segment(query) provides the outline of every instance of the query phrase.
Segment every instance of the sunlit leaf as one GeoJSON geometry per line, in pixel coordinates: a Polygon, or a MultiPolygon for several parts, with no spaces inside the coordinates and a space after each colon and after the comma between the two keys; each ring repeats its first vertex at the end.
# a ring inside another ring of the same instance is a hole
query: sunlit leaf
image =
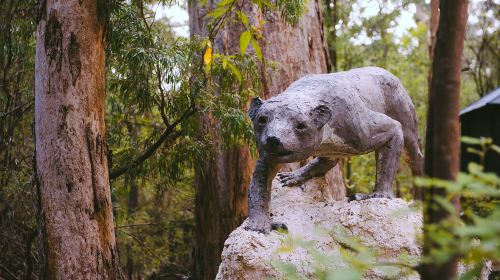
{"type": "Polygon", "coordinates": [[[435,196],[434,198],[436,202],[440,205],[449,213],[455,213],[456,211],[455,207],[450,201],[445,198],[439,196],[435,196]]]}
{"type": "Polygon", "coordinates": [[[478,138],[471,137],[467,136],[463,136],[459,139],[461,139],[461,142],[466,144],[481,145],[482,143],[482,141],[478,138]]]}
{"type": "Polygon", "coordinates": [[[203,58],[205,64],[208,65],[212,62],[212,48],[208,47],[205,52],[203,58]]]}
{"type": "Polygon", "coordinates": [[[479,276],[481,272],[483,265],[484,264],[480,263],[476,265],[475,265],[473,269],[468,270],[467,272],[460,276],[459,280],[468,280],[477,279],[477,276],[479,276]]]}
{"type": "Polygon", "coordinates": [[[500,155],[500,146],[494,145],[493,144],[490,148],[497,153],[499,153],[500,155]]]}
{"type": "Polygon", "coordinates": [[[228,63],[227,59],[228,58],[224,56],[222,59],[222,63],[223,69],[226,69],[227,67],[227,61],[228,63]]]}
{"type": "Polygon", "coordinates": [[[249,21],[249,20],[246,14],[242,11],[238,11],[238,13],[237,13],[240,19],[245,26],[248,27],[249,21]]]}
{"type": "Polygon", "coordinates": [[[361,279],[362,275],[363,274],[353,268],[341,268],[336,270],[329,273],[326,279],[329,280],[357,280],[361,279]]]}
{"type": "Polygon", "coordinates": [[[252,37],[250,31],[246,30],[240,36],[240,52],[242,55],[245,54],[247,48],[249,43],[250,43],[252,37]]]}
{"type": "Polygon", "coordinates": [[[262,62],[263,58],[260,47],[257,41],[256,40],[252,40],[252,47],[253,47],[256,54],[260,62],[262,62]]]}
{"type": "Polygon", "coordinates": [[[227,61],[227,65],[231,70],[235,76],[236,76],[239,82],[243,81],[242,80],[242,75],[241,73],[235,65],[229,61],[227,61]]]}

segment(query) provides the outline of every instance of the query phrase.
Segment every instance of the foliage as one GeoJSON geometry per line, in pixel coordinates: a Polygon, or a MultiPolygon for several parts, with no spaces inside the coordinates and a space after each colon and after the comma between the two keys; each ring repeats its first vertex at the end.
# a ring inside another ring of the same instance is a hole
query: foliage
{"type": "MultiPolygon", "coordinates": [[[[447,219],[438,223],[425,225],[434,245],[429,253],[418,260],[410,258],[404,254],[400,255],[397,262],[383,262],[377,261],[378,252],[375,248],[365,245],[356,237],[339,227],[325,232],[341,246],[339,254],[327,255],[316,250],[313,242],[291,237],[279,250],[288,251],[301,247],[305,249],[313,257],[314,279],[361,279],[364,273],[372,269],[382,270],[387,278],[394,279],[411,272],[418,272],[421,265],[427,263],[445,263],[451,259],[459,258],[462,264],[470,269],[461,275],[459,279],[472,279],[479,276],[485,260],[500,261],[500,178],[497,174],[484,172],[482,166],[476,163],[469,163],[468,173],[460,173],[455,182],[431,178],[416,178],[416,184],[425,188],[438,188],[443,189],[446,196],[434,196],[432,205],[445,209],[451,214],[447,219]],[[458,213],[450,201],[454,196],[462,196],[462,210],[458,213]],[[346,268],[339,268],[343,265],[347,264],[346,268]]],[[[277,263],[277,268],[289,279],[304,279],[297,272],[297,268],[288,263],[277,263]]],[[[499,147],[490,144],[491,140],[481,139],[465,138],[465,143],[490,146],[495,150],[500,151],[499,147]]]]}
{"type": "Polygon", "coordinates": [[[37,244],[36,210],[33,206],[36,201],[36,193],[32,187],[31,181],[34,147],[32,129],[33,116],[34,68],[34,50],[35,46],[34,33],[36,13],[32,1],[16,0],[0,1],[0,229],[0,274],[0,278],[13,279],[18,277],[29,278],[37,276],[37,261],[40,257],[37,244]]]}
{"type": "MultiPolygon", "coordinates": [[[[324,280],[341,280],[348,279],[350,280],[361,279],[366,272],[370,270],[375,269],[389,279],[397,279],[403,276],[407,276],[413,272],[418,260],[403,253],[396,262],[379,261],[384,258],[384,252],[379,252],[375,248],[366,245],[357,237],[349,233],[347,229],[338,226],[328,230],[322,229],[316,229],[317,235],[323,238],[328,238],[339,245],[338,251],[327,254],[317,249],[314,241],[306,240],[295,237],[288,237],[285,242],[278,250],[278,252],[290,252],[299,248],[303,248],[312,259],[313,279],[324,280]]],[[[285,279],[307,279],[300,274],[295,266],[286,262],[275,262],[274,265],[279,271],[283,273],[285,279]]]]}
{"type": "Polygon", "coordinates": [[[423,187],[437,187],[446,190],[446,197],[437,196],[434,201],[436,206],[446,210],[451,214],[448,219],[437,224],[431,224],[427,225],[433,244],[435,244],[427,256],[422,259],[422,263],[444,263],[451,259],[458,258],[465,264],[474,269],[461,276],[465,279],[471,279],[479,274],[485,260],[491,260],[495,262],[499,260],[500,245],[500,177],[493,173],[485,173],[480,165],[473,163],[469,163],[469,173],[460,173],[456,182],[451,182],[435,179],[421,178],[416,182],[423,187]],[[459,214],[450,202],[451,198],[461,194],[462,204],[462,209],[459,214]]]}
{"type": "Polygon", "coordinates": [[[498,50],[500,46],[498,40],[500,33],[498,26],[500,23],[500,4],[496,1],[488,0],[486,1],[471,1],[469,8],[471,15],[469,18],[467,27],[464,50],[464,60],[465,64],[464,71],[475,86],[475,90],[479,96],[483,96],[498,87],[500,83],[500,59],[498,50]]]}
{"type": "MultiPolygon", "coordinates": [[[[489,210],[489,214],[478,215],[468,209],[462,213],[462,219],[468,219],[469,223],[458,220],[451,219],[438,224],[428,225],[432,237],[437,246],[431,250],[430,254],[418,260],[410,258],[404,254],[400,255],[397,262],[378,262],[377,257],[381,255],[375,248],[364,245],[360,240],[338,228],[328,232],[329,236],[342,246],[338,255],[327,255],[318,251],[315,247],[313,242],[295,239],[280,249],[289,251],[299,247],[304,248],[313,258],[314,279],[362,279],[363,274],[372,269],[376,269],[389,279],[397,279],[403,275],[418,272],[420,263],[443,263],[452,258],[460,257],[462,264],[469,268],[459,279],[472,279],[479,276],[485,260],[490,260],[494,262],[499,260],[500,212],[499,202],[500,194],[500,178],[493,174],[483,173],[479,165],[471,164],[469,174],[461,173],[456,183],[432,179],[421,179],[417,181],[421,186],[428,187],[438,185],[447,189],[450,196],[460,193],[466,198],[472,198],[489,201],[485,205],[489,210]]],[[[286,279],[306,279],[297,272],[297,268],[288,263],[278,263],[274,265],[284,274],[286,279]]],[[[438,197],[437,202],[451,212],[455,211],[454,207],[449,203],[447,198],[438,197]]]]}
{"type": "MultiPolygon", "coordinates": [[[[170,30],[167,22],[155,21],[153,12],[141,6],[123,2],[116,4],[111,15],[107,41],[107,109],[108,143],[113,155],[111,176],[114,189],[113,193],[118,237],[122,253],[122,263],[130,263],[127,273],[163,278],[175,278],[181,275],[189,275],[194,224],[193,166],[212,148],[210,135],[200,137],[196,115],[207,111],[220,121],[220,130],[225,145],[250,145],[253,134],[250,124],[243,109],[249,97],[254,95],[257,87],[255,60],[248,54],[226,55],[212,49],[211,38],[176,38],[170,30]]],[[[223,26],[226,13],[233,12],[224,2],[219,2],[223,13],[210,15],[214,34],[223,26]]]]}

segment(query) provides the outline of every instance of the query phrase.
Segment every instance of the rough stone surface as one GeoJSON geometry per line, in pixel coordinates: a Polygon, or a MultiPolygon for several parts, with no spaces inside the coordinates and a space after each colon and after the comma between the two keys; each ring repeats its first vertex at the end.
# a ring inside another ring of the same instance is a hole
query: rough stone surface
{"type": "MultiPolygon", "coordinates": [[[[421,234],[422,220],[420,211],[414,211],[411,204],[400,199],[375,198],[367,200],[347,202],[341,201],[325,200],[324,185],[315,178],[303,185],[305,189],[283,187],[277,180],[273,181],[271,206],[272,222],[284,222],[288,227],[290,236],[274,231],[266,235],[253,231],[245,230],[246,221],[230,235],[226,241],[222,255],[222,262],[216,279],[249,279],[253,280],[280,277],[280,273],[271,263],[275,261],[284,261],[294,264],[305,278],[312,276],[311,258],[303,249],[299,248],[289,252],[276,252],[280,245],[291,236],[315,241],[315,248],[332,256],[339,253],[339,245],[329,237],[318,234],[317,229],[330,229],[335,226],[340,226],[348,230],[354,236],[358,236],[366,245],[373,245],[384,259],[378,261],[395,261],[398,255],[404,253],[415,257],[421,255],[421,249],[417,241],[417,236],[421,234]]],[[[381,279],[380,271],[370,271],[365,275],[365,279],[381,279]]],[[[417,273],[401,277],[401,279],[418,279],[417,273]]]]}

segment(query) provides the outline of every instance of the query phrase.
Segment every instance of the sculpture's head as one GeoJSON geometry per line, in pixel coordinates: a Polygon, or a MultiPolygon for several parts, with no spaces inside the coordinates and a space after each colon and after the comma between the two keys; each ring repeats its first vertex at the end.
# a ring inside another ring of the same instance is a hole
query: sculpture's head
{"type": "Polygon", "coordinates": [[[249,111],[249,115],[253,122],[257,145],[260,154],[264,154],[274,161],[282,163],[301,161],[307,159],[320,146],[323,136],[323,127],[329,120],[331,115],[330,109],[323,105],[311,106],[307,100],[302,101],[283,96],[278,98],[273,98],[267,101],[257,98],[253,99],[249,111]]]}

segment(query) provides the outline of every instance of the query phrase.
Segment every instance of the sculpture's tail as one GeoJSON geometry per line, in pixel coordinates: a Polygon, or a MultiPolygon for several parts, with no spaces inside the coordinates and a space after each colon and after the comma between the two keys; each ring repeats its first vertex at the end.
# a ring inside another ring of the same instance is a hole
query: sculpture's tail
{"type": "MultiPolygon", "coordinates": [[[[406,113],[411,121],[406,122],[402,123],[403,129],[404,139],[405,153],[405,157],[411,169],[413,176],[417,177],[423,175],[424,171],[424,156],[420,148],[420,139],[418,130],[418,122],[416,112],[411,100],[408,102],[409,106],[406,113]]],[[[419,188],[414,186],[414,195],[415,199],[421,199],[422,197],[421,192],[419,188]]],[[[404,89],[405,88],[401,88],[409,100],[409,97],[404,89]]]]}

